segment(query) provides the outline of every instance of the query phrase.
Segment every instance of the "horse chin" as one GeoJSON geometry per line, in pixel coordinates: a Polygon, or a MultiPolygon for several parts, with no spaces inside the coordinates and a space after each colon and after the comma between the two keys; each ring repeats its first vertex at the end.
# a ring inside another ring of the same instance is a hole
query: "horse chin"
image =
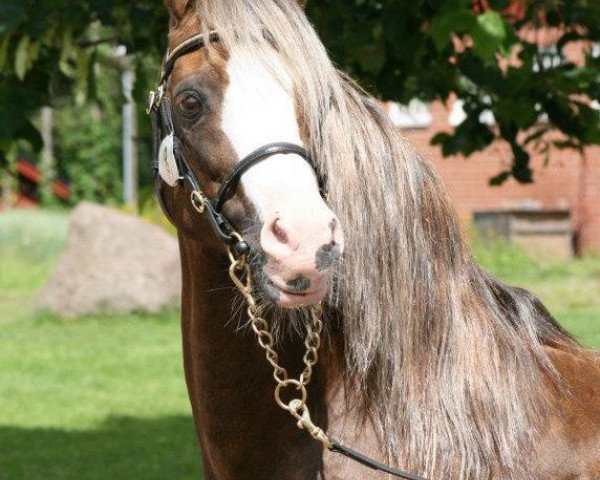
{"type": "Polygon", "coordinates": [[[316,272],[309,274],[311,278],[297,274],[295,282],[286,281],[278,269],[269,264],[267,256],[261,248],[252,242],[253,238],[250,234],[251,250],[254,254],[249,258],[256,292],[260,297],[260,301],[267,306],[276,307],[284,309],[299,309],[320,303],[328,295],[332,278],[330,271],[316,272]]]}
{"type": "Polygon", "coordinates": [[[327,278],[317,283],[313,282],[313,284],[309,290],[298,292],[287,286],[276,279],[270,277],[265,274],[261,283],[261,289],[265,299],[274,305],[286,309],[295,309],[310,306],[320,303],[327,295],[329,288],[329,283],[327,278]]]}

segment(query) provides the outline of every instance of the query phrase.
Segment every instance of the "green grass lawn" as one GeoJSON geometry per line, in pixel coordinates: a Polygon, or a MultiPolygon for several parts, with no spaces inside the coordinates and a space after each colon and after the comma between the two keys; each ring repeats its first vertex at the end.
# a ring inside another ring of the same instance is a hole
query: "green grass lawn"
{"type": "MultiPolygon", "coordinates": [[[[36,212],[26,213],[0,214],[0,480],[140,479],[199,479],[200,466],[194,430],[182,372],[178,311],[166,312],[159,315],[137,315],[89,318],[67,321],[31,314],[32,299],[48,275],[62,248],[67,228],[67,216],[63,213],[36,212]]],[[[487,244],[475,242],[476,255],[485,266],[507,282],[524,286],[538,294],[562,323],[585,343],[600,346],[600,258],[590,258],[567,262],[535,262],[521,251],[501,243],[487,244]]]]}
{"type": "Polygon", "coordinates": [[[473,246],[475,256],[486,269],[505,282],[526,288],[536,294],[560,323],[584,344],[600,348],[600,257],[592,256],[566,261],[558,261],[550,259],[534,260],[519,248],[499,240],[492,242],[475,241],[473,246]]]}
{"type": "Polygon", "coordinates": [[[52,319],[24,320],[2,324],[0,339],[0,479],[198,479],[200,467],[194,430],[183,379],[177,317],[176,313],[166,313],[162,316],[93,318],[67,323],[52,319]]]}
{"type": "Polygon", "coordinates": [[[153,316],[132,315],[106,318],[100,317],[66,321],[31,314],[33,296],[47,277],[63,245],[67,229],[66,214],[18,212],[0,216],[0,480],[128,479],[198,479],[201,475],[196,439],[182,371],[178,312],[172,311],[153,316]]]}

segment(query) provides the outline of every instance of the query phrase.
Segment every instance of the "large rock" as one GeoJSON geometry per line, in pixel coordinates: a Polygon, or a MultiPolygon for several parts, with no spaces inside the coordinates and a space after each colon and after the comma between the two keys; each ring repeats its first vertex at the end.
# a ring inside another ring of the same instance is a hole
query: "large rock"
{"type": "Polygon", "coordinates": [[[66,247],[46,286],[42,289],[37,300],[37,308],[65,317],[104,313],[123,313],[135,311],[155,312],[166,306],[177,304],[180,296],[181,280],[178,246],[176,239],[160,228],[135,217],[101,206],[84,202],[73,211],[66,247]]]}

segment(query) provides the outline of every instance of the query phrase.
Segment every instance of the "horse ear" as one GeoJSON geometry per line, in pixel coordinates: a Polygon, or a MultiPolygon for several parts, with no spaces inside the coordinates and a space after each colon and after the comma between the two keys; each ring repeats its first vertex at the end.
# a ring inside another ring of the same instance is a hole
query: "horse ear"
{"type": "Polygon", "coordinates": [[[164,0],[165,5],[169,12],[171,17],[171,20],[175,23],[179,23],[183,18],[189,11],[194,4],[194,0],[164,0]]]}

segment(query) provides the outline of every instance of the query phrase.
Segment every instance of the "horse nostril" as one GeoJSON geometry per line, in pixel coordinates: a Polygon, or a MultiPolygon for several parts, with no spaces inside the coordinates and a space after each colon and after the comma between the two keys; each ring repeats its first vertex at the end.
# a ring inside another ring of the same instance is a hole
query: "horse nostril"
{"type": "Polygon", "coordinates": [[[340,258],[341,254],[341,248],[339,244],[333,241],[328,244],[326,244],[320,247],[316,254],[315,262],[317,270],[323,271],[329,268],[340,258]]]}
{"type": "Polygon", "coordinates": [[[287,287],[294,292],[303,292],[309,289],[311,285],[311,280],[303,276],[301,276],[293,280],[287,282],[287,287]]]}
{"type": "Polygon", "coordinates": [[[289,239],[288,235],[284,229],[279,223],[279,219],[276,219],[273,223],[271,229],[272,233],[279,243],[286,244],[287,244],[289,239]]]}

